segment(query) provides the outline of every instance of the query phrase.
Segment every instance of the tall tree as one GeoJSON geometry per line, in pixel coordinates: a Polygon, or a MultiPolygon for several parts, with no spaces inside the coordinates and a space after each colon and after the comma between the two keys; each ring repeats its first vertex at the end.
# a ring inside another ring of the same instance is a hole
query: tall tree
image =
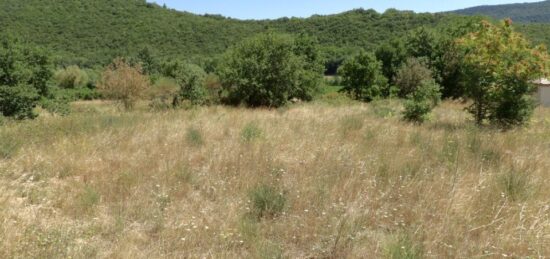
{"type": "Polygon", "coordinates": [[[529,42],[518,33],[512,31],[512,20],[506,20],[499,27],[483,21],[477,32],[469,34],[460,40],[460,44],[464,48],[468,82],[466,90],[467,94],[474,102],[468,110],[473,114],[478,125],[482,125],[485,120],[498,124],[506,126],[521,125],[527,122],[531,115],[534,107],[532,93],[537,89],[531,82],[547,73],[548,52],[543,46],[532,48],[529,42]]]}

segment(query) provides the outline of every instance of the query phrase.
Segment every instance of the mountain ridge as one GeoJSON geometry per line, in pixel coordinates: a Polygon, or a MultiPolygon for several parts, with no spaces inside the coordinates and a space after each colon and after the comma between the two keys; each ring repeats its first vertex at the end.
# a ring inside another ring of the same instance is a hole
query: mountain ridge
{"type": "Polygon", "coordinates": [[[488,16],[497,19],[511,18],[513,21],[523,23],[550,23],[550,0],[545,0],[547,1],[519,3],[496,5],[482,5],[448,12],[463,15],[479,15],[488,16]]]}

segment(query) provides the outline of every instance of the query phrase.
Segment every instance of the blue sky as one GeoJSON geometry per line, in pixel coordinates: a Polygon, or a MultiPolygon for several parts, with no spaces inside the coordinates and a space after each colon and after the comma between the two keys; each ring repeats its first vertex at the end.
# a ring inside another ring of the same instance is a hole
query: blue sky
{"type": "Polygon", "coordinates": [[[536,2],[541,0],[530,1],[526,0],[436,0],[147,0],[161,4],[165,4],[169,7],[179,10],[200,14],[208,13],[211,14],[221,14],[225,16],[242,19],[268,19],[284,17],[308,17],[314,14],[332,14],[360,7],[367,9],[371,8],[381,12],[389,8],[394,8],[402,10],[413,10],[419,12],[435,12],[452,10],[480,5],[489,5],[522,2],[536,2]]]}

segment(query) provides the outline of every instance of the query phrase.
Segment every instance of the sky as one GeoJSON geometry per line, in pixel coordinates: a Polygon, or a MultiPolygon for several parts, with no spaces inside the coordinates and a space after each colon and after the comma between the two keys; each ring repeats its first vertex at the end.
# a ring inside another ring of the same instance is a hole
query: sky
{"type": "Polygon", "coordinates": [[[528,1],[530,0],[147,0],[150,2],[155,2],[159,4],[166,4],[168,7],[182,11],[186,11],[198,14],[220,14],[224,16],[241,19],[273,19],[283,17],[308,17],[314,14],[333,14],[338,13],[356,8],[373,9],[382,12],[389,8],[395,8],[401,10],[412,10],[418,12],[433,12],[448,11],[480,5],[490,5],[523,2],[537,2],[541,0],[528,1]]]}

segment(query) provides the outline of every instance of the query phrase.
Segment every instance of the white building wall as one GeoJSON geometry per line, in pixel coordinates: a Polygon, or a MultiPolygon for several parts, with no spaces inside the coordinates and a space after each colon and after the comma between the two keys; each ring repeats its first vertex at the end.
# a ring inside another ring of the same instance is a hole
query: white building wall
{"type": "Polygon", "coordinates": [[[538,100],[541,105],[546,107],[550,107],[550,87],[548,86],[542,86],[544,87],[539,87],[538,94],[538,100]]]}

